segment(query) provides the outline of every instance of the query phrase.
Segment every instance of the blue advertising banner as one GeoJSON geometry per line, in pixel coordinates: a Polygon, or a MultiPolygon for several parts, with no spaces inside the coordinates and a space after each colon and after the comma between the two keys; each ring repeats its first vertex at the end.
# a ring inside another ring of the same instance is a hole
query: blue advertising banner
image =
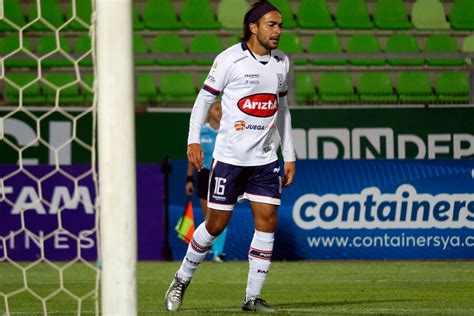
{"type": "MultiPolygon", "coordinates": [[[[297,162],[297,175],[295,183],[283,192],[282,204],[279,210],[279,226],[276,236],[274,258],[291,260],[304,259],[474,259],[474,160],[306,160],[297,162]]],[[[225,251],[230,259],[246,259],[253,232],[253,223],[247,202],[237,206],[230,224],[225,251]]],[[[173,170],[178,174],[176,188],[170,191],[180,192],[171,197],[171,228],[184,207],[179,205],[184,193],[185,162],[175,161],[173,170]]],[[[181,259],[186,248],[173,232],[169,234],[174,258],[181,259]]],[[[202,216],[196,199],[195,206],[195,215],[202,221],[202,216]]]]}
{"type": "MultiPolygon", "coordinates": [[[[97,235],[98,221],[96,209],[96,197],[97,193],[92,174],[91,166],[79,165],[61,166],[60,170],[52,166],[25,166],[21,171],[17,165],[1,165],[0,170],[0,228],[0,258],[7,257],[15,261],[33,261],[42,257],[49,260],[69,260],[80,257],[86,260],[97,260],[97,235]]],[[[137,192],[138,258],[143,260],[154,259],[162,259],[162,250],[164,246],[164,236],[162,228],[164,227],[164,183],[161,165],[138,165],[137,170],[137,192]]]]}

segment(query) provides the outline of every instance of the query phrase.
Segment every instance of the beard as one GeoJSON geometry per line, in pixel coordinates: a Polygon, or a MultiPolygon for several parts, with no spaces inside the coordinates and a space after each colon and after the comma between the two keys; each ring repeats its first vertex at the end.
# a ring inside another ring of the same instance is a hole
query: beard
{"type": "Polygon", "coordinates": [[[268,50],[272,50],[277,48],[279,44],[279,38],[271,38],[265,39],[267,38],[262,38],[261,36],[257,36],[257,39],[262,46],[266,49],[268,50]]]}

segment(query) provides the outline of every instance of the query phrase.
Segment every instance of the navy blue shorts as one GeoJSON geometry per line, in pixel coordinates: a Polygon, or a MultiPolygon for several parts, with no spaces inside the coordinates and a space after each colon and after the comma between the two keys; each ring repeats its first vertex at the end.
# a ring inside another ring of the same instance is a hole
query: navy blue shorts
{"type": "Polygon", "coordinates": [[[210,182],[208,196],[208,207],[214,209],[232,211],[236,203],[244,199],[251,201],[276,205],[280,205],[281,195],[281,187],[280,166],[278,161],[273,162],[262,166],[237,166],[228,164],[214,160],[210,175],[210,182]]]}

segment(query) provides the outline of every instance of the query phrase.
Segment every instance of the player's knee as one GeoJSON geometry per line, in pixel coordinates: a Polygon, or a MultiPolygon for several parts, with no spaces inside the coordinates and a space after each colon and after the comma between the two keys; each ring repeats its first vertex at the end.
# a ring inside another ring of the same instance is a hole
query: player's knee
{"type": "Polygon", "coordinates": [[[226,227],[227,226],[223,223],[217,222],[211,222],[213,223],[206,222],[206,228],[210,235],[211,234],[213,236],[217,236],[221,234],[224,230],[226,227]]]}
{"type": "Polygon", "coordinates": [[[276,229],[278,222],[278,216],[270,215],[269,216],[265,216],[259,217],[255,219],[255,226],[257,230],[265,232],[274,232],[276,229]]]}
{"type": "Polygon", "coordinates": [[[267,223],[269,228],[274,231],[276,229],[278,222],[278,217],[276,216],[272,216],[267,219],[267,223]]]}
{"type": "Polygon", "coordinates": [[[208,210],[208,215],[206,218],[206,228],[211,235],[216,236],[220,235],[226,227],[228,222],[228,219],[227,214],[210,210],[209,212],[208,210]]]}

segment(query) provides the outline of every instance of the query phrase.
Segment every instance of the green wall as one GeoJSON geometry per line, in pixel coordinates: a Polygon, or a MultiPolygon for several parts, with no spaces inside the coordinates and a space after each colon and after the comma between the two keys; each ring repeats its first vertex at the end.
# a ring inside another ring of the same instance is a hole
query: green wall
{"type": "MultiPolygon", "coordinates": [[[[437,142],[441,149],[435,158],[453,158],[455,146],[460,147],[465,153],[469,153],[469,148],[474,146],[474,125],[472,121],[474,114],[474,107],[452,108],[397,108],[355,109],[292,109],[293,128],[300,131],[298,140],[300,153],[306,151],[306,155],[300,154],[300,158],[315,158],[310,153],[317,146],[320,153],[324,146],[323,141],[313,144],[314,140],[310,135],[322,129],[337,129],[349,133],[352,142],[357,130],[374,129],[375,135],[382,130],[387,130],[393,135],[388,138],[380,137],[383,146],[393,137],[393,148],[397,153],[397,140],[402,134],[421,139],[429,151],[429,144],[440,135],[442,140],[437,142]],[[454,140],[460,137],[464,140],[456,145],[454,140]],[[449,148],[443,151],[442,146],[449,148]]],[[[71,143],[71,163],[88,163],[90,159],[90,148],[93,144],[92,137],[92,114],[79,115],[79,113],[65,114],[56,113],[52,114],[19,112],[11,115],[6,112],[0,112],[3,117],[4,135],[0,140],[0,163],[16,163],[20,151],[24,159],[33,158],[44,164],[51,163],[47,142],[52,138],[54,122],[70,122],[71,131],[74,125],[78,125],[77,140],[71,143]],[[23,133],[21,137],[8,134],[12,131],[11,119],[17,122],[16,134],[23,133]],[[18,139],[22,137],[26,144],[19,144],[18,139]],[[7,118],[10,122],[6,123],[7,118]]],[[[137,159],[138,163],[151,163],[162,162],[165,156],[178,159],[185,158],[189,119],[190,113],[136,113],[136,137],[137,159]]],[[[360,158],[365,158],[367,152],[375,152],[376,158],[385,158],[385,149],[378,152],[375,144],[363,137],[360,140],[360,158]]],[[[409,143],[406,147],[407,158],[415,157],[418,150],[409,143]]],[[[341,142],[335,141],[335,146],[342,147],[341,142]]],[[[348,158],[354,158],[354,149],[348,158]]],[[[398,158],[396,153],[394,158],[398,158]]]]}

